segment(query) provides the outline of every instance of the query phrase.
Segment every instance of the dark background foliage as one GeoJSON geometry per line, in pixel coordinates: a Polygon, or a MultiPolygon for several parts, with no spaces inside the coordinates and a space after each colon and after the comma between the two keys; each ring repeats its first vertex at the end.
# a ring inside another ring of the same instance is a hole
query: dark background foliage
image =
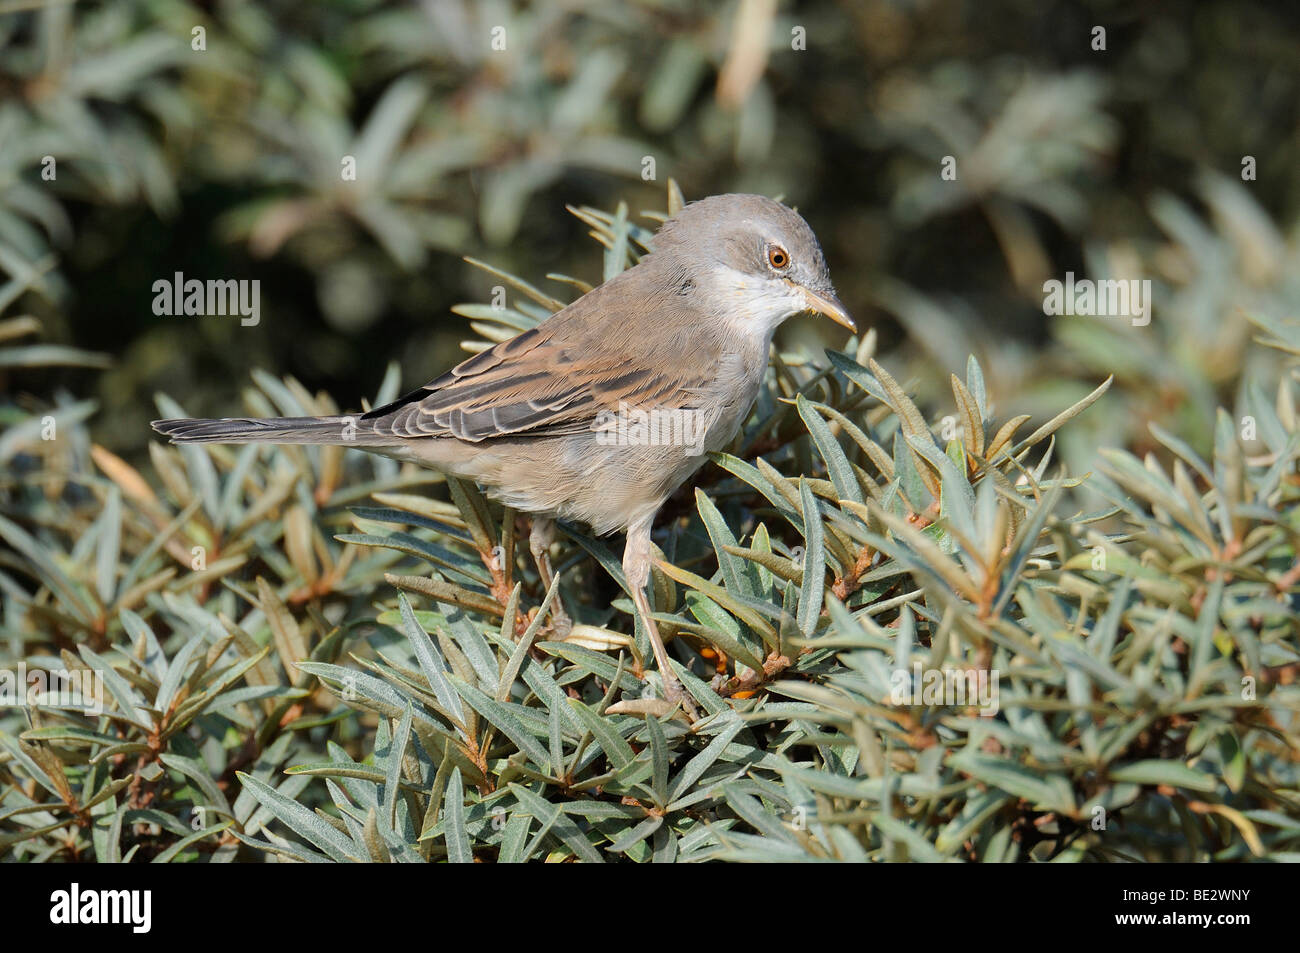
{"type": "MultiPolygon", "coordinates": [[[[554,270],[597,281],[581,249],[582,224],[559,212],[565,204],[657,208],[668,175],[680,181],[688,198],[740,189],[784,196],[814,222],[844,300],[887,347],[908,342],[938,386],[965,358],[957,339],[1015,357],[1015,372],[992,381],[997,405],[1037,412],[1062,381],[1103,371],[1062,347],[1041,311],[1041,280],[1087,269],[1086,250],[1118,242],[1141,253],[1163,240],[1151,203],[1167,194],[1208,215],[1200,178],[1208,169],[1236,179],[1245,155],[1259,162],[1248,198],[1282,228],[1295,221],[1300,197],[1300,50],[1296,12],[1285,5],[1249,3],[874,2],[698,4],[663,2],[539,4],[213,3],[144,2],[6,15],[0,23],[7,119],[0,146],[15,177],[38,182],[17,160],[40,151],[59,157],[59,178],[46,189],[65,210],[7,237],[29,263],[53,248],[58,270],[28,307],[49,324],[48,337],[115,355],[114,368],[101,376],[67,372],[63,381],[103,402],[95,432],[126,452],[142,450],[155,390],[181,395],[192,414],[228,413],[253,367],[291,374],[349,406],[376,388],[385,358],[400,359],[406,383],[427,380],[455,360],[466,328],[450,307],[485,296],[489,280],[461,264],[459,255],[482,257],[537,283],[554,270]],[[156,317],[151,311],[153,281],[179,270],[189,277],[261,278],[263,323],[246,330],[223,318],[156,317]],[[339,152],[397,85],[412,96],[391,115],[391,163],[363,165],[356,184],[338,181],[339,152]],[[755,48],[737,29],[771,13],[770,49],[755,48]],[[367,227],[353,212],[357,193],[385,195],[367,227]],[[728,62],[757,59],[760,70],[722,81],[728,62]],[[206,27],[207,51],[187,49],[192,24],[206,27]],[[940,183],[943,156],[958,158],[957,183],[940,183]],[[90,61],[101,88],[79,86],[77,68],[90,61]],[[785,39],[796,26],[806,29],[807,50],[795,51],[785,39]],[[506,26],[506,51],[489,49],[492,26],[506,26]],[[642,156],[654,157],[657,182],[642,182],[642,156]],[[1092,50],[1092,26],[1106,26],[1106,50],[1092,50]],[[74,108],[94,126],[75,127],[74,108]]],[[[1145,415],[1166,415],[1186,398],[1177,384],[1120,380],[1139,393],[1145,415]]],[[[1234,373],[1217,373],[1213,382],[1230,397],[1234,373]]],[[[792,327],[789,340],[821,333],[792,327]]]]}

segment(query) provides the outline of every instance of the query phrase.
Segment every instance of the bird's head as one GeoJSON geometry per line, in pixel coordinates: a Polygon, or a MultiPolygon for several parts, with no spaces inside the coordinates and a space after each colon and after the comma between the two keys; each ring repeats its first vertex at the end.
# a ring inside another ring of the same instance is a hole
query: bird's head
{"type": "Polygon", "coordinates": [[[724,194],[689,203],[663,225],[654,239],[655,254],[672,257],[678,270],[688,272],[700,297],[713,303],[720,317],[758,333],[768,334],[785,319],[804,310],[816,312],[851,330],[856,330],[851,318],[836,296],[820,245],[810,227],[799,214],[780,203],[758,195],[724,194]]]}

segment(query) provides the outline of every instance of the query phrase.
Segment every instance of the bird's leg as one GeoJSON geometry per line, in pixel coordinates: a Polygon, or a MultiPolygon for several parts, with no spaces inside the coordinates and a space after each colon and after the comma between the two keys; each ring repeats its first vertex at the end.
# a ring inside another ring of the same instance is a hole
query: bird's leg
{"type": "Polygon", "coordinates": [[[622,565],[633,599],[634,604],[649,635],[657,667],[661,676],[667,701],[673,704],[681,703],[683,710],[693,722],[698,716],[690,696],[686,693],[671,667],[667,651],[652,616],[645,588],[648,582],[651,564],[651,519],[645,519],[628,527],[622,565]]]}
{"type": "MultiPolygon", "coordinates": [[[[554,541],[556,528],[554,518],[537,515],[532,517],[529,538],[529,548],[539,573],[543,590],[549,592],[554,575],[549,555],[549,547],[554,541]]],[[[550,604],[550,615],[553,631],[562,638],[568,635],[572,627],[572,620],[565,610],[558,590],[550,604]]]]}

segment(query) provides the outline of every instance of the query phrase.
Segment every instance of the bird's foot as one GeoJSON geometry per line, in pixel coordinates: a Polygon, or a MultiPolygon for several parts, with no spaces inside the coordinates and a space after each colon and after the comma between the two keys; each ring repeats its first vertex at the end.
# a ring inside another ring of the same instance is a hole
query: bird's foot
{"type": "Polygon", "coordinates": [[[666,700],[671,704],[680,706],[690,722],[694,722],[700,717],[692,697],[684,688],[678,679],[669,671],[662,671],[661,676],[666,700]]]}
{"type": "Polygon", "coordinates": [[[572,619],[558,604],[558,598],[551,608],[549,613],[550,617],[549,626],[552,634],[557,641],[562,641],[568,637],[572,630],[574,624],[572,619]]]}

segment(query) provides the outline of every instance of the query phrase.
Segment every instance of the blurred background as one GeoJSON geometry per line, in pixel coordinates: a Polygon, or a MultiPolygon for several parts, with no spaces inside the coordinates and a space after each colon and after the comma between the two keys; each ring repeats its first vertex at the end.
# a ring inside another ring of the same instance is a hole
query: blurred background
{"type": "MultiPolygon", "coordinates": [[[[1256,329],[1245,316],[1294,317],[1300,310],[1300,11],[1294,5],[1244,2],[1044,2],[1040,0],[894,0],[702,3],[668,0],[233,2],[0,0],[0,368],[6,416],[57,393],[61,402],[90,398],[94,439],[129,459],[142,456],[157,391],[174,395],[191,415],[235,414],[253,368],[294,377],[352,409],[377,391],[388,360],[400,361],[403,387],[418,386],[464,356],[459,342],[475,336],[453,305],[488,300],[495,280],[461,260],[474,255],[569,301],[578,292],[547,274],[600,281],[600,255],[566,205],[662,211],[670,176],[690,199],[730,190],[764,193],[797,205],[819,234],[843,302],[879,339],[879,354],[937,418],[953,412],[947,379],[973,352],[983,362],[996,417],[1052,415],[1114,373],[1117,385],[1070,430],[1063,452],[1085,470],[1097,443],[1150,449],[1152,420],[1206,449],[1217,406],[1267,399],[1237,392],[1256,329]],[[1151,279],[1155,298],[1152,324],[1043,315],[1043,282],[1066,275],[1151,279]],[[261,280],[260,324],[244,328],[235,316],[155,316],[153,283],[178,271],[187,278],[261,280]]],[[[781,347],[819,359],[824,346],[844,347],[843,335],[804,319],[783,328],[781,347]]]]}

